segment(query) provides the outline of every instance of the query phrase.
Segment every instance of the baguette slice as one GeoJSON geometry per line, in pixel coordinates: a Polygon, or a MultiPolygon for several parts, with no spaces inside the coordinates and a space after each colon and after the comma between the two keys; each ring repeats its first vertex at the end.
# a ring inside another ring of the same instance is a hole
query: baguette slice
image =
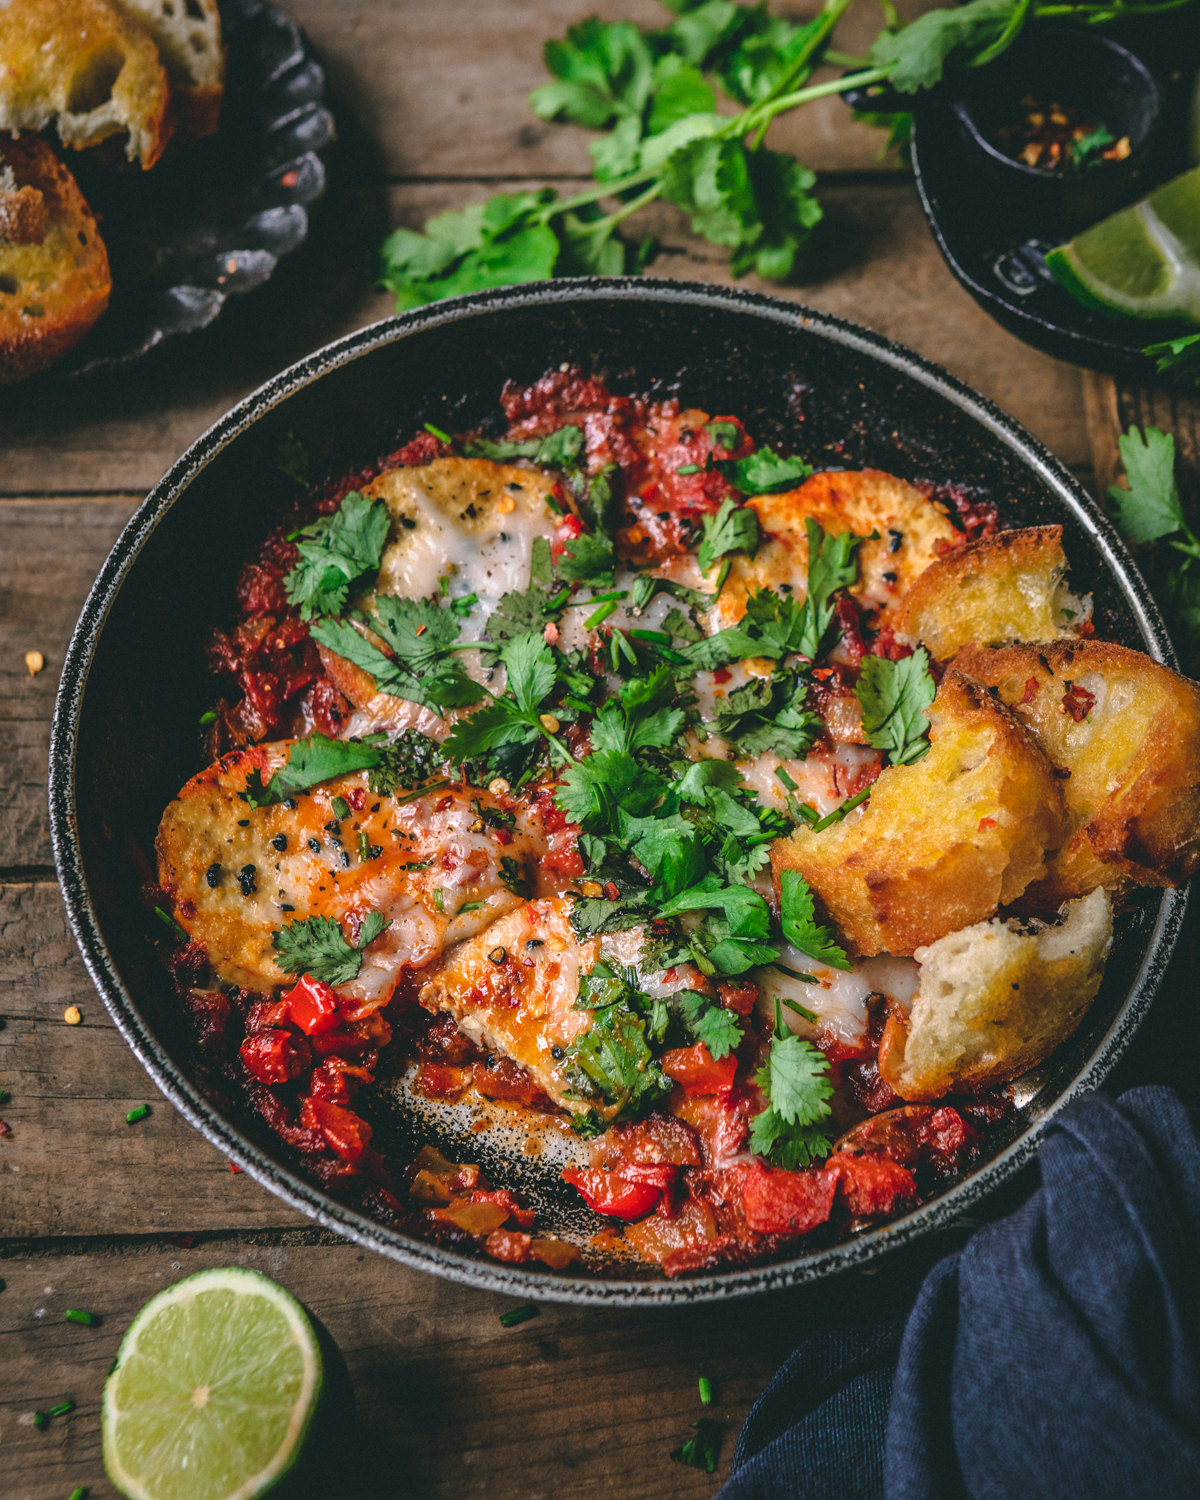
{"type": "Polygon", "coordinates": [[[1062,795],[1049,763],[1021,723],[976,683],[952,669],[947,672],[928,713],[932,726],[930,751],[913,765],[889,767],[879,775],[866,806],[818,833],[804,827],[772,847],[772,865],[777,886],[784,869],[799,869],[855,953],[904,955],[993,914],[1045,874],[1044,852],[1060,844],[1064,817],[1062,795]]]}
{"type": "Polygon", "coordinates": [[[1152,886],[1179,886],[1200,867],[1200,686],[1128,648],[1094,639],[989,649],[969,645],[956,656],[956,667],[998,691],[999,698],[1017,712],[1059,771],[1068,815],[1063,847],[1047,861],[1047,875],[1026,894],[1033,908],[1055,909],[1062,901],[1102,886],[1115,891],[1130,882],[1152,886]]]}
{"type": "Polygon", "coordinates": [[[127,156],[149,169],[162,154],[173,128],[169,81],[153,39],[143,22],[113,0],[12,0],[0,13],[0,130],[37,132],[53,122],[63,143],[82,150],[124,131],[128,133],[127,156]]]}
{"type": "Polygon", "coordinates": [[[0,177],[12,180],[17,189],[0,194],[0,199],[39,196],[42,222],[41,237],[17,241],[0,237],[0,384],[11,384],[47,367],[78,343],[106,309],[111,289],[108,258],[94,218],[75,181],[48,144],[35,135],[23,135],[15,141],[0,135],[0,177]]]}
{"type": "Polygon", "coordinates": [[[1077,1028],[1099,989],[1112,939],[1111,905],[1106,891],[1099,890],[1063,906],[1058,925],[995,919],[956,932],[914,953],[920,968],[920,987],[907,1020],[895,1010],[889,1018],[880,1047],[880,1075],[903,1100],[914,1102],[938,1099],[948,1093],[973,1092],[1013,1079],[1045,1059],[1077,1028]]]}
{"type": "Polygon", "coordinates": [[[991,645],[1071,637],[1091,613],[1091,598],[1082,600],[1069,593],[1062,581],[1068,566],[1061,544],[1062,526],[1052,525],[999,532],[969,544],[931,563],[914,583],[902,603],[894,628],[897,639],[911,645],[924,644],[936,660],[948,663],[968,641],[991,645]]]}
{"type": "Polygon", "coordinates": [[[119,0],[124,8],[135,13],[145,23],[156,43],[170,79],[181,134],[193,140],[216,133],[225,82],[225,55],[217,0],[119,0]]]}

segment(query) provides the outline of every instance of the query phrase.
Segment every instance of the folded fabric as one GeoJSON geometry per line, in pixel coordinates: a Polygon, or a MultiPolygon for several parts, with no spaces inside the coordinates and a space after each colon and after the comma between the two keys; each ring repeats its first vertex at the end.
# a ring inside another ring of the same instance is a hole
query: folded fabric
{"type": "Polygon", "coordinates": [[[744,1424],[722,1500],[780,1500],[811,1496],[841,1500],[1171,1500],[1200,1497],[1200,1145],[1194,1120],[1171,1089],[1147,1086],[1112,1100],[1096,1094],[1070,1104],[1047,1126],[1038,1148],[1042,1185],[1018,1212],[980,1230],[928,1274],[908,1318],[863,1318],[805,1341],[770,1384],[744,1424]]]}

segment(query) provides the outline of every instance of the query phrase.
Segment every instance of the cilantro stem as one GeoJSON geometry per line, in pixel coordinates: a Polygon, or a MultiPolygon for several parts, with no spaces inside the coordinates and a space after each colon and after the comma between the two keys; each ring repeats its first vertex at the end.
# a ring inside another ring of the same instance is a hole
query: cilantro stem
{"type": "Polygon", "coordinates": [[[820,819],[811,825],[813,833],[822,831],[836,822],[840,821],[850,812],[867,800],[871,794],[871,788],[867,787],[820,819]]]}
{"type": "MultiPolygon", "coordinates": [[[[847,8],[851,0],[826,0],[814,33],[806,42],[790,68],[777,82],[758,104],[762,106],[771,104],[774,100],[782,96],[797,83],[810,76],[816,64],[813,60],[847,8]]],[[[753,143],[752,149],[757,150],[761,144],[769,123],[769,119],[760,129],[753,143]]]]}
{"type": "MultiPolygon", "coordinates": [[[[824,83],[808,87],[773,101],[767,110],[767,123],[777,115],[807,102],[863,87],[885,80],[893,69],[894,63],[887,66],[873,68],[824,83]]],[[[759,105],[746,112],[742,133],[747,133],[761,123],[757,116],[763,112],[765,106],[759,105]]]]}
{"type": "MultiPolygon", "coordinates": [[[[786,997],[781,997],[783,1005],[799,1015],[810,1024],[814,1024],[819,1020],[818,1015],[798,1002],[786,997]]],[[[813,976],[797,976],[803,977],[811,981],[813,976]]]]}
{"type": "Polygon", "coordinates": [[[1004,52],[1024,25],[1034,0],[1018,0],[1005,28],[997,39],[972,60],[971,66],[976,68],[986,65],[1004,52]]]}

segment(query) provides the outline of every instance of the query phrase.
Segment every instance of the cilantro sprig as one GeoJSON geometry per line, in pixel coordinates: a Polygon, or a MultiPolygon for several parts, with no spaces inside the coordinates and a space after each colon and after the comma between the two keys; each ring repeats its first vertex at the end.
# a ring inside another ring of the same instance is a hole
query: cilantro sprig
{"type": "Polygon", "coordinates": [[[359,770],[370,769],[378,765],[382,754],[380,743],[382,736],[372,736],[365,740],[334,740],[316,731],[309,737],[292,742],[286,764],[277,769],[264,786],[260,769],[256,767],[247,777],[245,789],[240,795],[253,809],[278,803],[316,785],[359,770]]]}
{"type": "Polygon", "coordinates": [[[776,1000],[776,1023],[767,1062],[754,1077],[768,1101],[768,1107],[751,1121],[750,1149],[789,1170],[798,1170],[827,1155],[831,1144],[829,1133],[822,1123],[832,1115],[829,1100],[834,1092],[827,1058],[811,1043],[793,1034],[783,1021],[781,1004],[776,1000]]]}
{"type": "Polygon", "coordinates": [[[320,519],[298,532],[299,561],[283,580],[288,601],[299,608],[301,618],[307,621],[319,616],[335,616],[343,611],[352,585],[364,583],[379,568],[390,524],[389,514],[384,501],[371,501],[354,490],[345,497],[332,517],[320,519]]]}
{"type": "Polygon", "coordinates": [[[364,952],[392,923],[373,909],[362,920],[356,946],[347,942],[337,920],[320,916],[290,923],[271,937],[278,967],[293,974],[308,974],[331,985],[345,984],[356,978],[361,968],[364,952]]]}
{"type": "Polygon", "coordinates": [[[921,646],[910,656],[894,661],[875,656],[865,657],[855,690],[862,712],[863,729],[871,746],[886,751],[893,765],[912,764],[929,751],[929,722],[926,711],[933,702],[936,690],[925,649],[921,646]]]}

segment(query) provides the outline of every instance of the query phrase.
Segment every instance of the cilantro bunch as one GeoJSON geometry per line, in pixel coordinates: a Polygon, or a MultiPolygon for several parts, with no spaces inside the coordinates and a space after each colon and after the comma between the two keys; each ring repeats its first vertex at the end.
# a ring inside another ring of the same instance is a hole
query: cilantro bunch
{"type": "MultiPolygon", "coordinates": [[[[641,271],[653,252],[653,240],[626,241],[620,224],[657,199],[685,212],[695,233],[730,251],[730,273],[784,281],[822,216],[813,171],[787,154],[763,149],[763,139],[774,118],[825,96],[886,83],[901,94],[914,94],[939,84],[946,69],[978,68],[1000,56],[1035,20],[1076,17],[1089,25],[1171,10],[1188,0],[971,0],[967,5],[933,10],[901,28],[892,0],[880,0],[885,26],[864,58],[850,58],[830,48],[830,38],[851,0],[826,0],[818,15],[802,24],[732,0],[663,0],[676,19],[660,30],[590,17],[545,45],[544,60],[553,80],[531,92],[529,103],[540,120],[568,122],[601,133],[591,143],[595,186],[562,200],[553,189],[502,195],[429,219],[423,233],[398,228],[382,245],[381,284],[394,292],[400,309],[508,284],[582,274],[612,275],[641,271]],[[823,62],[851,68],[843,77],[815,85],[808,81],[823,62]],[[733,115],[719,113],[717,88],[741,109],[733,115]]],[[[887,126],[899,142],[906,134],[906,112],[871,116],[859,116],[887,126]]]]}

